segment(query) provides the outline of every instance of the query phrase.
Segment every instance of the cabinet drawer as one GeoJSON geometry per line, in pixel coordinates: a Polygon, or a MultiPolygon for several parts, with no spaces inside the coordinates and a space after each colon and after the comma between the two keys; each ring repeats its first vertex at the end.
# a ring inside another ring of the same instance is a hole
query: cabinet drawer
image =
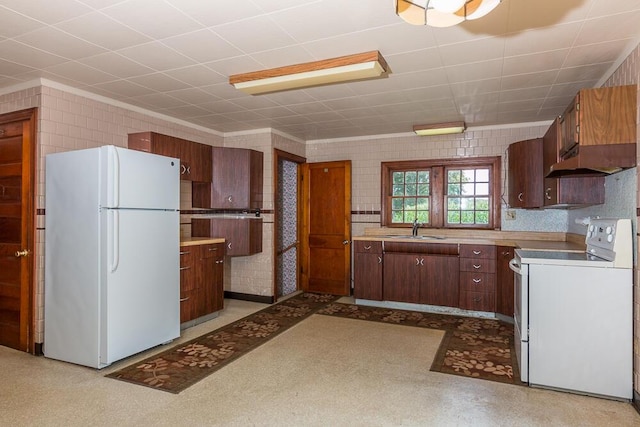
{"type": "Polygon", "coordinates": [[[495,292],[495,274],[468,272],[460,272],[460,290],[463,291],[486,292],[495,292]]]}
{"type": "Polygon", "coordinates": [[[460,271],[488,273],[495,273],[496,264],[494,259],[484,258],[460,258],[460,271]]]}
{"type": "Polygon", "coordinates": [[[210,244],[200,245],[200,249],[202,258],[213,258],[220,257],[224,256],[224,245],[220,243],[216,244],[210,244]]]}
{"type": "Polygon", "coordinates": [[[382,253],[382,241],[365,241],[357,240],[353,242],[353,248],[354,252],[361,253],[382,253]]]}
{"type": "Polygon", "coordinates": [[[460,308],[468,310],[494,312],[495,310],[495,293],[489,293],[466,291],[460,291],[460,308]]]}
{"type": "Polygon", "coordinates": [[[460,246],[460,258],[484,258],[495,259],[496,253],[496,247],[492,245],[472,245],[464,244],[460,246]]]}

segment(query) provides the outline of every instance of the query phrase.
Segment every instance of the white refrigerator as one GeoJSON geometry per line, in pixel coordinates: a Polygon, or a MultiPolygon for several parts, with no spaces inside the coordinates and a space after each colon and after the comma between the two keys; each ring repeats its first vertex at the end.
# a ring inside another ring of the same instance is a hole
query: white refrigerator
{"type": "Polygon", "coordinates": [[[177,338],[180,334],[179,313],[179,232],[180,164],[178,159],[110,146],[47,155],[45,162],[45,274],[44,297],[44,356],[51,358],[96,368],[102,368],[131,355],[177,338]]]}

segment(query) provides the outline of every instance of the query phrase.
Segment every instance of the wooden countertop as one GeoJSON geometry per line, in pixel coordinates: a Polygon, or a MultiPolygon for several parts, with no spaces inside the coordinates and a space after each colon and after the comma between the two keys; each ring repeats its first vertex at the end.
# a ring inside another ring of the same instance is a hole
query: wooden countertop
{"type": "Polygon", "coordinates": [[[180,246],[188,246],[208,244],[222,243],[226,242],[224,238],[204,237],[192,237],[186,238],[180,240],[180,246]]]}

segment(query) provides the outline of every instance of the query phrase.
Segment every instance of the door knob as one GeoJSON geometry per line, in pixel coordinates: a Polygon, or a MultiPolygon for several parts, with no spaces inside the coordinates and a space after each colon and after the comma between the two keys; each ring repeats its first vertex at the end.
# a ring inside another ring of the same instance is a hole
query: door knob
{"type": "Polygon", "coordinates": [[[25,257],[30,254],[30,251],[26,249],[23,250],[15,252],[15,257],[25,257]]]}

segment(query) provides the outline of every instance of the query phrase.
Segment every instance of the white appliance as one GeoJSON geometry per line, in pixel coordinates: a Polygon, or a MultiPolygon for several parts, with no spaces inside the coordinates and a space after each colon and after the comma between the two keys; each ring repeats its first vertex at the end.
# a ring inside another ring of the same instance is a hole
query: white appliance
{"type": "Polygon", "coordinates": [[[96,368],[102,368],[116,361],[178,337],[180,333],[179,314],[179,159],[166,157],[112,146],[46,155],[46,171],[44,356],[96,368]]]}
{"type": "Polygon", "coordinates": [[[586,236],[587,252],[532,251],[517,249],[509,267],[515,272],[515,328],[515,348],[522,381],[530,385],[558,389],[603,397],[629,400],[633,396],[633,296],[632,273],[632,233],[630,219],[591,219],[586,236]]]}

